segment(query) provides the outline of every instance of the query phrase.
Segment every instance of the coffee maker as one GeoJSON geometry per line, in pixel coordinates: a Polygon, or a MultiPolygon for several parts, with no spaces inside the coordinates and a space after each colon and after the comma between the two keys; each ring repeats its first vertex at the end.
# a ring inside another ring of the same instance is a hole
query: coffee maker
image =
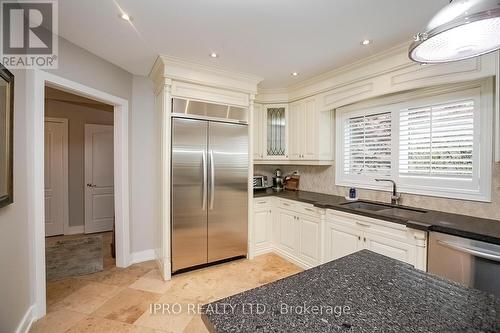
{"type": "Polygon", "coordinates": [[[280,169],[276,169],[275,172],[275,173],[272,178],[273,178],[273,185],[272,189],[278,192],[282,191],[284,188],[284,179],[282,175],[282,171],[280,169]]]}

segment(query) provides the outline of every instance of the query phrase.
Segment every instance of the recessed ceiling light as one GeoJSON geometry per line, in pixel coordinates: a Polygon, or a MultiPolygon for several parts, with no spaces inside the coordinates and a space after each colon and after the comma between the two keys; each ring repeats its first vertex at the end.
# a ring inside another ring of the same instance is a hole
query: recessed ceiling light
{"type": "Polygon", "coordinates": [[[291,75],[293,76],[297,76],[300,74],[297,72],[292,72],[291,75]]]}
{"type": "Polygon", "coordinates": [[[361,44],[366,46],[367,45],[371,44],[371,40],[367,39],[366,39],[362,41],[361,44]]]}
{"type": "Polygon", "coordinates": [[[210,54],[211,59],[212,58],[218,58],[219,56],[217,53],[213,52],[210,54]]]}
{"type": "Polygon", "coordinates": [[[120,15],[119,13],[119,17],[124,20],[127,21],[131,21],[132,19],[133,18],[129,16],[129,15],[125,13],[121,13],[120,15]]]}

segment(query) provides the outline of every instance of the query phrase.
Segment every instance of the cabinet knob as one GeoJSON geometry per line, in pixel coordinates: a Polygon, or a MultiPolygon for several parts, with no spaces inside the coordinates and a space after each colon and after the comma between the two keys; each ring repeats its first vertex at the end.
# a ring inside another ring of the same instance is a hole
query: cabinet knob
{"type": "Polygon", "coordinates": [[[363,240],[364,240],[365,243],[366,241],[366,237],[365,236],[363,240]]]}
{"type": "Polygon", "coordinates": [[[358,236],[358,240],[361,240],[361,236],[358,236]]]}

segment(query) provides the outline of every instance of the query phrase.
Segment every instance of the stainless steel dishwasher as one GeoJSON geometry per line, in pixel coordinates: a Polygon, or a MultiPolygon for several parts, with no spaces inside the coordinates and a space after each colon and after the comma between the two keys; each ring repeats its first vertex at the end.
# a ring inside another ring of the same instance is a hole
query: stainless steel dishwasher
{"type": "Polygon", "coordinates": [[[460,283],[464,285],[490,293],[500,297],[500,245],[483,242],[435,232],[430,232],[429,236],[428,259],[428,272],[460,283]]]}

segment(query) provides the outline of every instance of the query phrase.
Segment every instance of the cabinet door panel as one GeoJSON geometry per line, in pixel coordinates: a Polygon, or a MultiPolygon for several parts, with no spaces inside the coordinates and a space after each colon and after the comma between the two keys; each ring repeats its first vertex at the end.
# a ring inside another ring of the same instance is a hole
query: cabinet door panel
{"type": "Polygon", "coordinates": [[[325,257],[326,261],[334,260],[356,252],[362,249],[361,238],[360,232],[357,230],[342,226],[337,225],[333,222],[328,222],[326,227],[325,244],[325,257]]]}
{"type": "Polygon", "coordinates": [[[253,160],[261,160],[263,157],[263,139],[264,135],[263,130],[263,117],[262,106],[258,104],[255,104],[254,107],[252,122],[253,130],[253,160]]]}
{"type": "Polygon", "coordinates": [[[289,139],[290,137],[289,154],[291,160],[297,160],[301,158],[302,151],[303,133],[303,127],[304,125],[301,121],[303,110],[303,104],[304,103],[300,102],[290,104],[289,113],[289,139]]]}
{"type": "Polygon", "coordinates": [[[267,105],[263,111],[263,126],[264,150],[263,154],[266,160],[282,160],[287,158],[288,150],[287,146],[288,144],[288,114],[287,105],[267,105]]]}
{"type": "Polygon", "coordinates": [[[386,256],[395,259],[415,265],[415,261],[414,257],[413,248],[411,245],[388,238],[368,233],[367,233],[365,237],[365,248],[372,251],[386,256]]]}
{"type": "Polygon", "coordinates": [[[268,229],[269,217],[270,215],[269,210],[258,211],[254,212],[254,229],[255,245],[261,245],[267,243],[269,240],[268,229]]]}
{"type": "Polygon", "coordinates": [[[295,255],[297,246],[296,245],[296,220],[295,215],[287,211],[279,210],[279,246],[284,250],[295,255]]]}
{"type": "Polygon", "coordinates": [[[304,102],[303,112],[302,117],[302,128],[303,132],[302,137],[302,149],[303,159],[315,159],[317,156],[317,145],[318,131],[316,117],[316,99],[312,99],[304,102]]]}
{"type": "Polygon", "coordinates": [[[304,216],[300,216],[299,223],[299,257],[304,261],[308,263],[312,266],[316,266],[319,262],[320,230],[320,223],[319,219],[315,219],[310,217],[304,216]]]}

